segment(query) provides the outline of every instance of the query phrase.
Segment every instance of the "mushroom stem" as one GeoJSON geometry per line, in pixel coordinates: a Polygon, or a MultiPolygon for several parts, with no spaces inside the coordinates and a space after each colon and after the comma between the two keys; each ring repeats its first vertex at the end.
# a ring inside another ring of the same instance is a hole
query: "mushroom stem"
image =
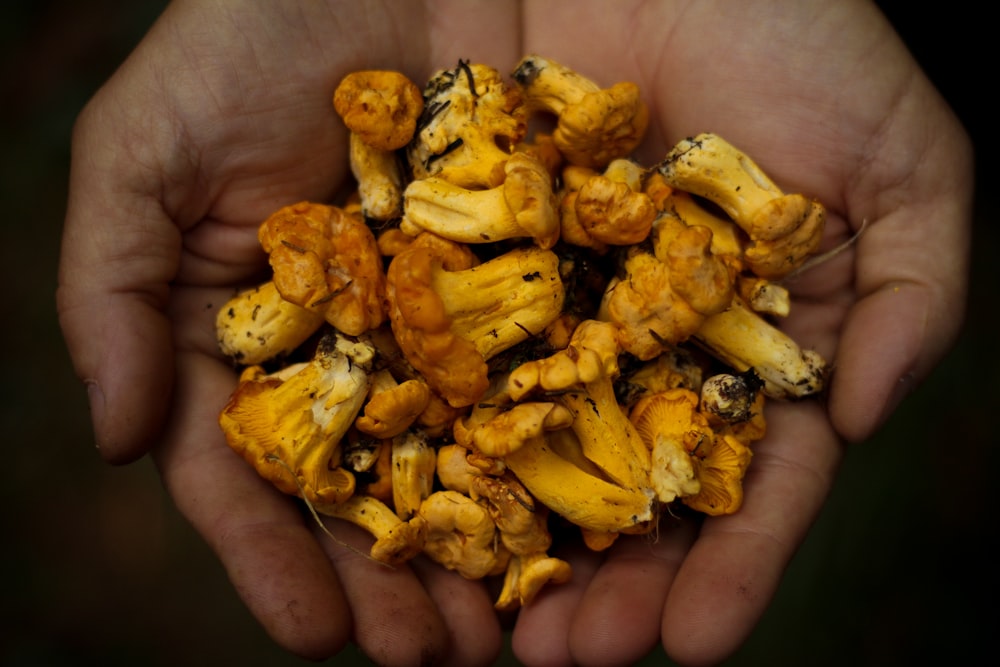
{"type": "Polygon", "coordinates": [[[765,395],[774,398],[799,398],[817,393],[823,389],[827,364],[817,352],[803,349],[789,336],[749,309],[740,298],[734,298],[729,308],[705,319],[693,337],[708,349],[712,354],[738,371],[743,372],[752,368],[763,381],[765,395]]]}

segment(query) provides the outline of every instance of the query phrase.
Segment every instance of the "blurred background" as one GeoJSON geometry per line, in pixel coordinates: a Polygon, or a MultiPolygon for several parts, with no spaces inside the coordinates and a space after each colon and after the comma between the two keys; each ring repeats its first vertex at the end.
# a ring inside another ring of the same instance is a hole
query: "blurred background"
{"type": "MultiPolygon", "coordinates": [[[[7,445],[0,463],[0,665],[198,665],[225,662],[247,666],[305,664],[282,653],[264,635],[237,598],[211,553],[173,508],[148,460],[117,469],[101,463],[93,446],[84,392],[71,371],[56,320],[54,302],[59,238],[64,211],[71,125],[81,106],[129,52],[166,4],[163,0],[23,0],[4,3],[0,13],[2,85],[0,183],[3,210],[0,270],[10,290],[0,333],[6,384],[0,388],[0,412],[7,445]]],[[[921,63],[955,108],[978,144],[979,180],[971,300],[966,329],[954,351],[873,440],[849,451],[838,485],[758,629],[730,665],[872,665],[932,662],[967,665],[992,652],[994,633],[983,610],[994,606],[997,591],[996,558],[989,549],[997,537],[998,439],[989,420],[1000,411],[1000,372],[994,316],[998,281],[990,254],[998,249],[997,204],[990,197],[996,131],[987,125],[984,95],[998,59],[986,55],[986,22],[959,1],[960,14],[890,0],[881,3],[921,63]]],[[[366,664],[351,648],[331,663],[366,664]]],[[[663,665],[662,651],[645,662],[663,665]]]]}

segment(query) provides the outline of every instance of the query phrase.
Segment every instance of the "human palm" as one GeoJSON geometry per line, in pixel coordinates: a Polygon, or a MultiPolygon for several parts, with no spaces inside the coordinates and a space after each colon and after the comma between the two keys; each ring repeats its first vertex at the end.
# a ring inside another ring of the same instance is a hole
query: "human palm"
{"type": "Polygon", "coordinates": [[[214,310],[237,284],[256,282],[267,266],[256,240],[257,225],[274,209],[296,200],[331,200],[348,185],[346,136],[329,102],[334,86],[346,72],[364,68],[399,68],[418,82],[462,57],[508,69],[526,52],[542,53],[607,84],[626,79],[639,83],[652,110],[650,130],[636,157],[652,165],[681,137],[712,130],[749,152],[782,187],[818,197],[829,209],[826,246],[833,247],[868,225],[855,244],[788,284],[796,300],[786,329],[837,364],[828,400],[769,406],[767,437],[756,445],[742,510],[729,517],[665,524],[657,539],[622,539],[604,555],[566,546],[575,579],[547,590],[515,619],[514,648],[523,662],[628,664],[662,642],[677,660],[709,663],[735,650],[759,618],[833,482],[845,440],[863,440],[890,413],[897,391],[925,375],[953,338],[961,318],[969,196],[969,152],[965,136],[873,6],[863,3],[756,3],[635,2],[610,5],[595,1],[514,3],[360,3],[349,11],[315,3],[213,7],[176,3],[81,117],[74,140],[74,162],[60,281],[59,312],[76,370],[90,385],[97,442],[107,460],[125,463],[151,450],[174,502],[216,551],[243,600],[276,640],[293,651],[316,658],[335,653],[350,639],[381,663],[405,662],[416,655],[466,664],[489,662],[500,647],[500,630],[487,589],[420,560],[390,571],[361,557],[367,535],[331,522],[337,542],[318,536],[317,527],[227,448],[215,419],[236,378],[215,347],[214,310]]]}

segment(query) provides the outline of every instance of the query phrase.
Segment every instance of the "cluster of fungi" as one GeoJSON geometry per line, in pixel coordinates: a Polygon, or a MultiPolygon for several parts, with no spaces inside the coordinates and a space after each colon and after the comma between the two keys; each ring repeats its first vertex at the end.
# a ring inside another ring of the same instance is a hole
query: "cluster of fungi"
{"type": "Polygon", "coordinates": [[[804,195],[783,193],[746,154],[711,132],[682,140],[658,164],[643,167],[630,157],[647,129],[648,112],[635,83],[623,82],[606,89],[560,63],[532,54],[516,65],[509,80],[492,66],[464,62],[434,75],[422,88],[397,71],[360,71],[343,78],[332,101],[349,134],[349,161],[357,187],[340,205],[304,201],[276,210],[258,229],[273,272],[269,281],[240,290],[217,314],[219,348],[241,368],[239,383],[219,416],[228,444],[281,491],[302,498],[315,513],[354,522],[373,534],[370,557],[393,566],[421,554],[470,579],[503,576],[497,609],[528,605],[543,586],[570,578],[570,564],[550,554],[554,536],[575,530],[590,549],[605,550],[621,535],[651,534],[671,505],[714,516],[738,511],[753,444],[765,434],[764,401],[799,399],[822,391],[827,364],[816,352],[802,348],[775,325],[790,312],[790,297],[781,281],[818,251],[825,217],[822,205],[804,195]]]}

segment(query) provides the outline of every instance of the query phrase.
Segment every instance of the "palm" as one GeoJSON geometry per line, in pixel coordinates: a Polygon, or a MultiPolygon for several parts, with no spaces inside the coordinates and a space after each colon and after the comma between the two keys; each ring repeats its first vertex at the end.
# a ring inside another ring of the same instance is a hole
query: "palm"
{"type": "MultiPolygon", "coordinates": [[[[321,656],[336,651],[351,634],[363,647],[387,661],[419,651],[439,652],[449,636],[481,636],[480,643],[452,643],[455,663],[486,661],[499,646],[499,630],[485,588],[420,563],[390,573],[315,535],[287,499],[271,489],[225,446],[215,419],[235,380],[215,349],[213,309],[237,284],[258,280],[267,266],[256,242],[256,225],[278,206],[302,199],[332,199],[347,183],[346,138],[329,101],[339,77],[360,68],[399,68],[417,81],[463,57],[509,69],[524,52],[543,53],[607,84],[626,78],[641,84],[654,121],[637,158],[651,165],[678,139],[702,131],[715,131],[753,155],[781,186],[815,196],[829,207],[828,246],[844,240],[866,220],[871,226],[856,246],[789,284],[797,299],[787,326],[796,338],[839,363],[827,411],[817,402],[770,408],[768,437],[757,447],[739,514],[666,530],[657,544],[623,539],[607,555],[573,554],[575,582],[551,590],[519,616],[514,643],[524,661],[568,661],[572,655],[625,664],[663,639],[679,658],[721,656],[739,644],[763,609],[784,567],[825,497],[841,455],[840,436],[861,439],[877,425],[895,377],[926,372],[955,331],[945,325],[927,338],[879,335],[893,317],[920,319],[962,289],[961,279],[944,274],[961,261],[961,227],[932,227],[930,216],[961,217],[963,171],[947,178],[928,164],[949,156],[945,142],[963,138],[872,7],[859,3],[774,4],[681,2],[585,3],[495,2],[470,8],[461,0],[430,3],[358,3],[357,12],[334,14],[320,3],[303,3],[297,14],[282,6],[173,7],[112,84],[98,96],[83,127],[112,133],[80,133],[76,146],[92,163],[74,172],[59,304],[66,337],[82,377],[95,378],[111,411],[95,414],[95,428],[107,459],[125,461],[150,447],[177,504],[218,553],[251,609],[279,641],[302,654],[321,656]],[[118,239],[89,236],[102,212],[123,208],[142,214],[142,229],[118,239]],[[933,244],[947,254],[924,275],[911,253],[933,244]],[[949,129],[943,139],[908,148],[933,123],[949,129]],[[163,433],[164,391],[173,381],[176,396],[163,433]],[[115,246],[114,260],[96,278],[90,264],[107,260],[105,245],[115,246]],[[111,332],[122,342],[97,351],[87,346],[111,332]],[[911,298],[887,302],[884,287],[892,283],[911,298]],[[383,627],[386,618],[420,619],[413,626],[383,627]],[[381,640],[389,633],[403,638],[393,649],[381,640]],[[908,188],[920,188],[922,198],[910,202],[908,188]],[[124,295],[104,304],[102,292],[124,295]],[[931,111],[918,116],[913,101],[931,111]]],[[[358,533],[337,533],[358,545],[358,533]]]]}

